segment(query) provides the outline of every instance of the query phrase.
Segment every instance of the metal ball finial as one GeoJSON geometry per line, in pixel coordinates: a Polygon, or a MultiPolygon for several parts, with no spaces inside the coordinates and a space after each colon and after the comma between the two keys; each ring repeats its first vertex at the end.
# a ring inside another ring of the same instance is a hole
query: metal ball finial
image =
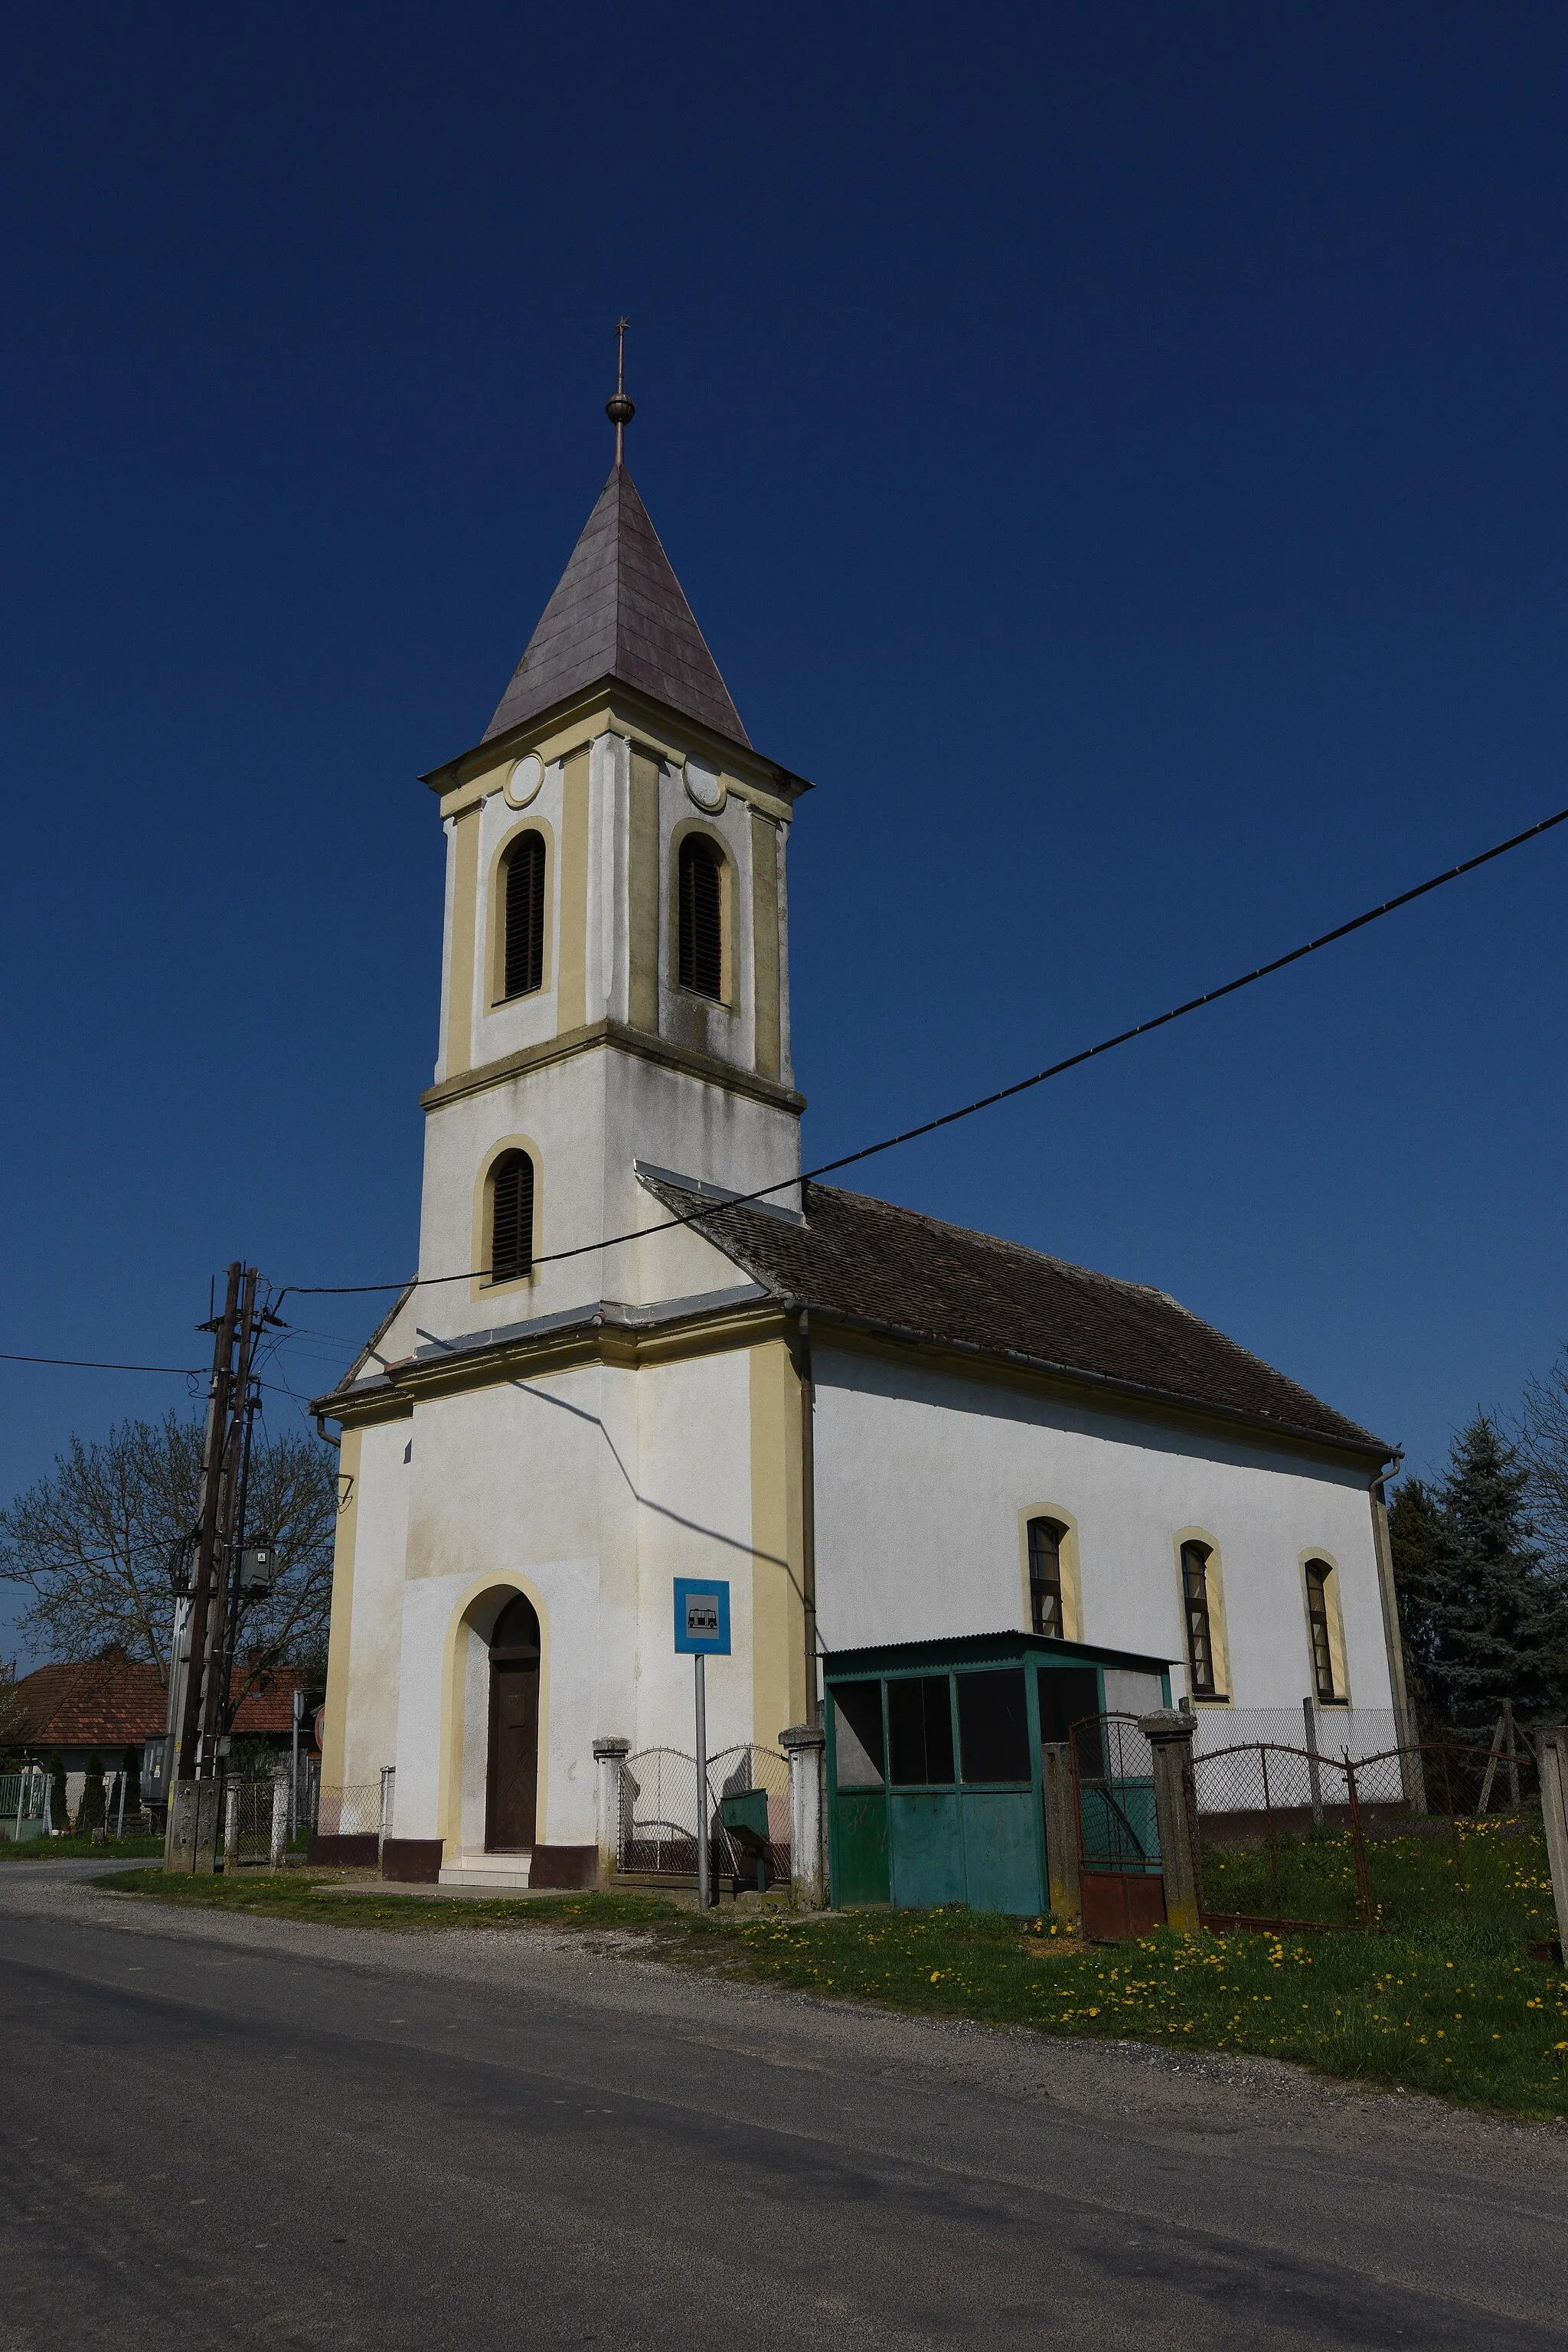
{"type": "Polygon", "coordinates": [[[616,331],[618,341],[617,390],[606,404],[606,415],[616,428],[616,461],[617,467],[624,463],[624,434],[626,426],[635,415],[635,404],[625,391],[625,335],[631,322],[624,317],[617,320],[616,331]]]}

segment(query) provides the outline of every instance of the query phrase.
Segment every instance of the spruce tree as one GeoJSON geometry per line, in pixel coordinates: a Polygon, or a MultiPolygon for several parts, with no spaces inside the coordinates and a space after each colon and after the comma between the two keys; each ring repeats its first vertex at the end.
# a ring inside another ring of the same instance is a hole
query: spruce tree
{"type": "Polygon", "coordinates": [[[1492,1419],[1482,1412],[1453,1439],[1447,1473],[1438,1495],[1415,1501],[1405,1531],[1411,1645],[1431,1710],[1451,1737],[1483,1742],[1489,1738],[1505,1697],[1526,1723],[1553,1711],[1562,1685],[1568,1634],[1562,1589],[1545,1570],[1526,1501],[1528,1472],[1492,1419]]]}
{"type": "Polygon", "coordinates": [[[1437,1660],[1438,1642],[1433,1609],[1437,1585],[1447,1568],[1448,1534],[1440,1497],[1426,1481],[1414,1476],[1404,1479],[1389,1504],[1388,1517],[1391,1559],[1405,1650],[1410,1695],[1423,1726],[1434,1734],[1442,1730],[1442,1711],[1435,1696],[1433,1677],[1437,1660]]]}

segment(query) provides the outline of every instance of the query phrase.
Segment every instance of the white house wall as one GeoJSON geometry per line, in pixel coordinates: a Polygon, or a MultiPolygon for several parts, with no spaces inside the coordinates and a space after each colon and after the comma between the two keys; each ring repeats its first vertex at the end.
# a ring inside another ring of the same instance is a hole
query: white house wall
{"type": "Polygon", "coordinates": [[[1186,1689],[1177,1538],[1200,1529],[1219,1553],[1235,1708],[1297,1708],[1313,1686],[1300,1567],[1303,1551],[1321,1551],[1339,1569],[1351,1695],[1361,1708],[1393,1705],[1365,1475],[1312,1463],[1279,1448],[1066,1405],[1009,1389],[822,1347],[815,1349],[817,1598],[822,1641],[829,1650],[1019,1627],[1027,1622],[1019,1514],[1054,1508],[1077,1525],[1085,1641],[1172,1660],[1173,1693],[1186,1689]]]}

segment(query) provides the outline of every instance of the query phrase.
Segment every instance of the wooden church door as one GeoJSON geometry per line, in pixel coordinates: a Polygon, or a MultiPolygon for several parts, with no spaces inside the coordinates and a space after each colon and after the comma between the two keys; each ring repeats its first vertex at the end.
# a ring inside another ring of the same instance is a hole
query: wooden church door
{"type": "Polygon", "coordinates": [[[510,1852],[531,1850],[535,1840],[540,1660],[540,1633],[536,1613],[525,1597],[519,1596],[503,1610],[491,1636],[489,1734],[486,1851],[510,1852]]]}

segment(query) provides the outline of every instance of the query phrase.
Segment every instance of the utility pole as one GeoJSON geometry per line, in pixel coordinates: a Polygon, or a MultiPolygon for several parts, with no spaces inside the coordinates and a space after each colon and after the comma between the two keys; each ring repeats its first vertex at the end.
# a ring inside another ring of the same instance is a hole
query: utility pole
{"type": "MultiPolygon", "coordinates": [[[[216,1865],[221,1742],[227,1727],[228,1685],[237,1631],[236,1608],[253,1403],[251,1386],[256,1333],[257,1270],[237,1262],[228,1268],[224,1310],[208,1328],[216,1337],[204,1445],[194,1574],[188,1601],[177,1616],[184,1620],[183,1677],[178,1654],[172,1663],[172,1679],[179,1675],[176,1767],[170,1797],[164,1868],[174,1873],[210,1872],[216,1865]]],[[[175,1697],[171,1693],[171,1736],[174,1734],[175,1697]]]]}
{"type": "MultiPolygon", "coordinates": [[[[174,1786],[170,1789],[164,1869],[187,1875],[196,1870],[199,1838],[198,1761],[204,1673],[217,1537],[223,1461],[227,1444],[232,1370],[242,1270],[237,1262],[228,1268],[225,1307],[215,1324],[214,1359],[203,1452],[195,1573],[186,1617],[185,1664],[174,1786]]],[[[212,1829],[216,1833],[216,1790],[211,1800],[212,1829]]]]}
{"type": "MultiPolygon", "coordinates": [[[[208,1659],[203,1696],[199,1776],[220,1780],[232,1714],[231,1684],[238,1629],[239,1580],[253,1419],[257,1401],[252,1392],[252,1366],[257,1329],[256,1297],[258,1277],[255,1268],[244,1269],[241,1303],[237,1337],[237,1361],[232,1389],[215,1565],[215,1594],[209,1622],[208,1659]]],[[[198,1840],[197,1871],[213,1867],[198,1840]]],[[[215,1859],[217,1815],[215,1799],[212,1813],[215,1859]]]]}

